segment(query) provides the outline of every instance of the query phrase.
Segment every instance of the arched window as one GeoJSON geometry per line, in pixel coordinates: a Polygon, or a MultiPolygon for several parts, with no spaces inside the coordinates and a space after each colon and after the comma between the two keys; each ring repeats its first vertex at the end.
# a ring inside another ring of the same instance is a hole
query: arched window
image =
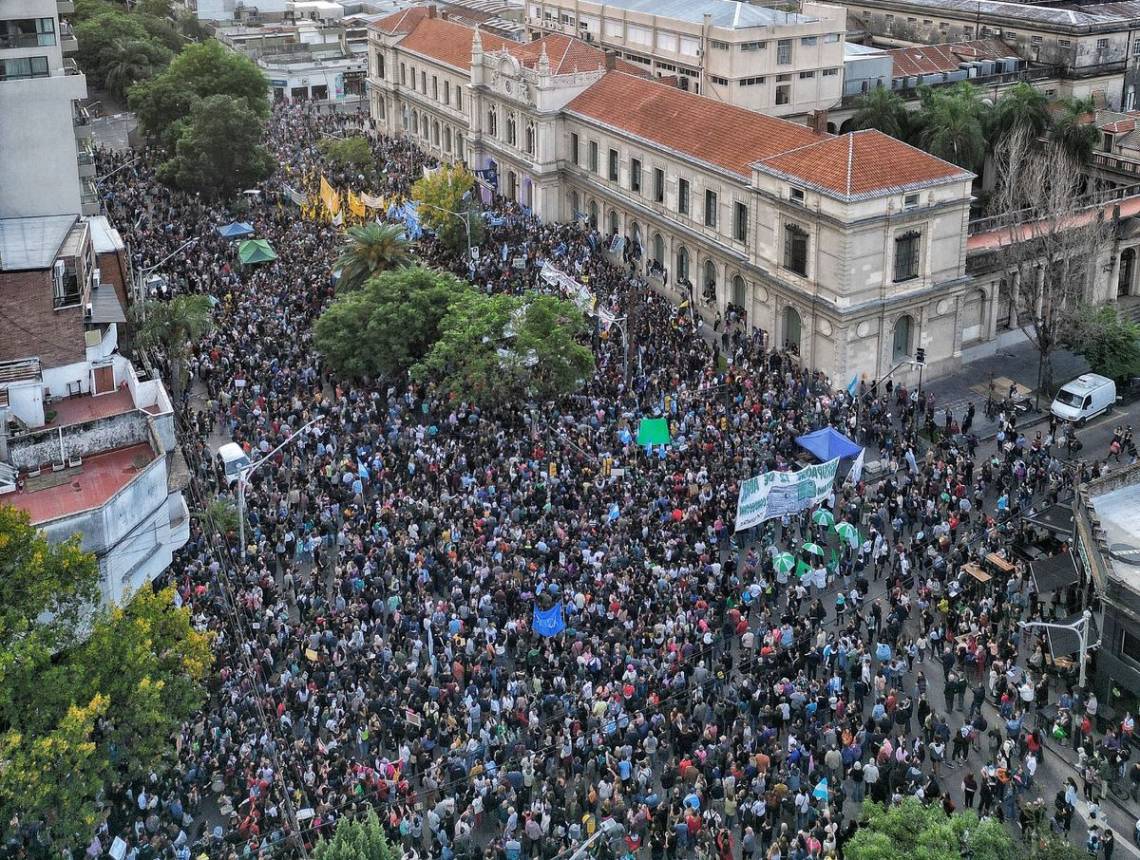
{"type": "Polygon", "coordinates": [[[487,134],[493,137],[497,137],[497,110],[493,105],[488,109],[487,118],[487,134]]]}
{"type": "Polygon", "coordinates": [[[664,267],[664,259],[665,255],[664,248],[664,241],[661,233],[656,233],[653,238],[653,259],[660,267],[664,267]]]}
{"type": "Polygon", "coordinates": [[[596,229],[598,225],[598,206],[596,201],[591,201],[589,208],[589,225],[591,229],[596,229]]]}
{"type": "Polygon", "coordinates": [[[911,354],[911,346],[913,321],[910,315],[901,315],[895,323],[893,341],[893,357],[896,361],[904,359],[911,354]]]}
{"type": "Polygon", "coordinates": [[[797,311],[791,306],[786,306],[784,314],[784,340],[785,348],[789,349],[799,354],[801,336],[801,318],[797,311]]]}
{"type": "Polygon", "coordinates": [[[465,158],[465,145],[463,133],[457,133],[456,140],[456,154],[461,161],[465,158]]]}
{"type": "Polygon", "coordinates": [[[432,121],[432,141],[433,145],[438,146],[440,145],[440,127],[438,121],[432,121]]]}
{"type": "Polygon", "coordinates": [[[526,128],[525,148],[527,153],[532,156],[536,155],[537,137],[536,127],[534,122],[528,122],[526,128]]]}
{"type": "Polygon", "coordinates": [[[581,211],[579,194],[576,190],[572,190],[570,194],[570,220],[574,221],[578,220],[581,211]]]}
{"type": "Polygon", "coordinates": [[[452,149],[452,132],[450,127],[445,127],[444,132],[444,150],[450,153],[452,149]]]}
{"type": "Polygon", "coordinates": [[[425,141],[429,139],[429,120],[427,114],[421,114],[421,135],[425,141]]]}
{"type": "Polygon", "coordinates": [[[609,231],[611,235],[616,235],[619,231],[619,216],[616,210],[610,210],[609,217],[609,231]]]}
{"type": "Polygon", "coordinates": [[[703,275],[704,274],[702,288],[705,301],[711,304],[715,302],[717,293],[717,271],[715,263],[711,259],[705,261],[703,275]]]}
{"type": "Polygon", "coordinates": [[[676,275],[678,282],[682,280],[688,280],[689,276],[689,253],[685,247],[681,246],[677,252],[677,256],[676,275]]]}
{"type": "Polygon", "coordinates": [[[742,276],[738,274],[734,276],[732,283],[733,304],[739,309],[743,310],[746,306],[746,287],[745,282],[742,276]]]}
{"type": "Polygon", "coordinates": [[[517,137],[517,123],[515,115],[512,113],[508,113],[506,120],[506,137],[508,145],[516,145],[517,137]]]}
{"type": "Polygon", "coordinates": [[[408,107],[405,104],[402,109],[402,128],[407,131],[410,127],[410,112],[408,107]]]}

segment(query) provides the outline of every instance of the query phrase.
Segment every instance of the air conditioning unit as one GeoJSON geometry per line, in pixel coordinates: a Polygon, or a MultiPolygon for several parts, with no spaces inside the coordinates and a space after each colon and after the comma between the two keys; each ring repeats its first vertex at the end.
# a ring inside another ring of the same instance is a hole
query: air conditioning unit
{"type": "Polygon", "coordinates": [[[62,287],[62,283],[65,271],[65,265],[63,259],[58,259],[54,262],[53,269],[53,279],[57,287],[62,287]]]}
{"type": "Polygon", "coordinates": [[[85,317],[89,319],[93,313],[93,307],[92,303],[88,302],[84,306],[85,317]]]}
{"type": "Polygon", "coordinates": [[[95,292],[100,288],[101,284],[101,272],[97,270],[93,272],[92,281],[92,288],[95,292]]]}

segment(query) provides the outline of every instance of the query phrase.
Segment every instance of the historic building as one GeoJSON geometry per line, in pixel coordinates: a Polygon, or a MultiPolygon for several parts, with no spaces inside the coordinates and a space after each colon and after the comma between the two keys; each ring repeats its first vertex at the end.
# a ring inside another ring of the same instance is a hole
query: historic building
{"type": "Polygon", "coordinates": [[[731,303],[746,310],[747,320],[844,385],[855,374],[878,378],[897,366],[896,380],[918,375],[910,360],[919,346],[925,349],[929,374],[957,368],[964,346],[986,336],[992,297],[973,289],[964,269],[972,174],[872,130],[837,136],[699,96],[642,76],[640,69],[582,41],[554,33],[523,45],[488,36],[421,7],[377,21],[371,35],[369,90],[373,121],[385,133],[411,135],[426,149],[479,170],[494,168],[498,191],[548,220],[586,219],[606,234],[620,234],[639,244],[648,282],[675,300],[691,297],[697,310],[711,321],[731,303]]]}

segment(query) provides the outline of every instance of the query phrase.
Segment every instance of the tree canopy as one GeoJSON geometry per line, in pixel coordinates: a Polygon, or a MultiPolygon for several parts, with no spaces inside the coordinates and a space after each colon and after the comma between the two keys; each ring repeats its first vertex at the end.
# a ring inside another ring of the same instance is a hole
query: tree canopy
{"type": "Polygon", "coordinates": [[[897,93],[884,87],[876,87],[859,96],[856,106],[856,112],[852,118],[851,128],[856,129],[876,129],[892,137],[906,140],[909,125],[908,114],[904,101],[897,93]]]}
{"type": "Polygon", "coordinates": [[[190,116],[194,106],[199,101],[217,95],[225,95],[237,100],[243,100],[256,119],[259,140],[262,130],[261,123],[269,114],[266,80],[255,64],[245,56],[228,51],[213,38],[197,44],[187,46],[160,75],[133,88],[129,95],[130,108],[137,113],[142,131],[172,148],[179,137],[176,124],[190,116]]]}
{"type": "Polygon", "coordinates": [[[200,706],[204,693],[201,684],[211,664],[210,639],[191,628],[189,610],[174,608],[172,590],[157,593],[146,587],[123,609],[98,610],[100,571],[94,555],[82,551],[77,538],[53,545],[31,525],[25,512],[0,505],[0,762],[0,820],[44,821],[55,843],[69,847],[88,842],[96,822],[96,798],[109,782],[145,775],[159,759],[174,755],[171,734],[200,706]]]}
{"type": "Polygon", "coordinates": [[[947,816],[939,804],[924,805],[916,799],[907,797],[901,804],[886,807],[873,801],[865,803],[863,809],[864,821],[857,832],[845,845],[844,854],[848,860],[878,860],[893,856],[906,856],[915,860],[960,860],[964,855],[977,860],[1014,860],[1021,855],[1018,848],[1000,823],[993,819],[979,820],[971,810],[947,816]]]}
{"type": "Polygon", "coordinates": [[[171,363],[172,398],[178,402],[184,381],[184,360],[190,342],[195,341],[208,332],[212,324],[210,303],[208,297],[201,295],[180,295],[168,302],[158,301],[147,301],[143,307],[142,319],[138,321],[135,335],[140,345],[160,349],[171,363]]]}
{"type": "Polygon", "coordinates": [[[349,228],[343,249],[336,263],[340,271],[337,287],[340,292],[348,292],[360,288],[368,279],[385,271],[407,263],[410,259],[410,245],[403,226],[398,224],[380,224],[373,222],[349,228]]]}
{"type": "Polygon", "coordinates": [[[313,860],[399,860],[403,853],[398,846],[392,846],[388,841],[383,827],[375,812],[369,811],[365,818],[342,818],[336,824],[333,836],[319,842],[313,847],[313,860]]]}
{"type": "Polygon", "coordinates": [[[413,376],[432,380],[456,396],[485,408],[508,406],[532,399],[547,400],[575,391],[593,372],[594,358],[590,349],[579,341],[586,329],[581,312],[571,303],[560,298],[528,292],[520,296],[500,294],[488,296],[472,289],[454,299],[441,324],[441,335],[422,362],[413,369],[413,376]]]}
{"type": "Polygon", "coordinates": [[[372,162],[373,158],[371,147],[367,139],[360,135],[343,138],[325,138],[318,144],[322,152],[333,164],[360,167],[368,165],[372,162]]]}
{"type": "Polygon", "coordinates": [[[239,191],[264,179],[272,172],[273,162],[263,145],[261,123],[245,101],[226,95],[215,95],[196,101],[188,119],[177,122],[173,156],[159,166],[158,176],[161,181],[185,190],[198,192],[208,197],[227,199],[239,191]]]}
{"type": "Polygon", "coordinates": [[[366,282],[362,288],[338,297],[316,322],[315,342],[318,349],[338,371],[352,378],[367,379],[385,375],[404,373],[426,356],[441,334],[441,324],[452,302],[473,291],[471,286],[449,275],[416,266],[384,272],[366,282]]]}
{"type": "Polygon", "coordinates": [[[1113,379],[1122,380],[1140,372],[1140,326],[1121,316],[1116,308],[1110,306],[1097,308],[1084,306],[1064,338],[1066,346],[1086,359],[1094,372],[1113,379]]]}
{"type": "Polygon", "coordinates": [[[412,187],[412,197],[419,205],[419,213],[422,223],[433,230],[443,245],[452,253],[462,255],[466,253],[469,228],[471,248],[478,247],[482,240],[484,223],[475,198],[475,177],[464,165],[445,165],[419,180],[412,187]]]}

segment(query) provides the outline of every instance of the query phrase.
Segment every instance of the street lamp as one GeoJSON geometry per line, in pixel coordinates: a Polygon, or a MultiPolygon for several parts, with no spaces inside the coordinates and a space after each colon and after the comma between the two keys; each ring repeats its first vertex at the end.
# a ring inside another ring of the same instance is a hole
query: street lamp
{"type": "Polygon", "coordinates": [[[191,245],[199,241],[200,237],[194,237],[181,245],[177,249],[157,263],[144,269],[139,269],[136,279],[136,298],[140,305],[145,320],[145,279],[147,275],[159,268],[172,258],[191,245]]]}
{"type": "MultiPolygon", "coordinates": [[[[461,213],[453,210],[448,209],[423,201],[417,201],[418,204],[452,216],[458,218],[463,224],[465,228],[467,249],[467,257],[469,266],[473,263],[471,233],[470,216],[471,212],[470,207],[461,213]]],[[[468,193],[464,193],[464,201],[468,200],[468,193]]]]}
{"type": "Polygon", "coordinates": [[[1089,626],[1092,620],[1092,614],[1089,609],[1085,609],[1080,620],[1069,624],[1063,624],[1039,621],[1019,622],[1020,628],[1039,627],[1071,631],[1077,634],[1079,641],[1079,675],[1078,684],[1082,692],[1086,684],[1086,659],[1089,646],[1087,641],[1088,637],[1089,626]]]}
{"type": "Polygon", "coordinates": [[[241,471],[238,478],[238,506],[240,550],[240,555],[243,562],[246,558],[245,523],[245,487],[251,474],[262,465],[272,458],[276,453],[291,443],[307,429],[320,421],[324,420],[324,416],[318,416],[307,423],[292,433],[281,443],[258,460],[241,471]]]}

